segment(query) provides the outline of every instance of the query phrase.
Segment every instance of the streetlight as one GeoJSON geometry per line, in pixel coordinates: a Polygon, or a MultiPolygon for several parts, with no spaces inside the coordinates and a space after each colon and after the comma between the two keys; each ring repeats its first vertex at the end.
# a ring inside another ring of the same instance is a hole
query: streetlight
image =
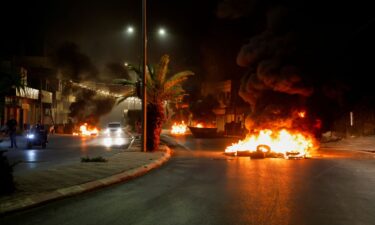
{"type": "Polygon", "coordinates": [[[122,33],[123,31],[123,35],[130,37],[132,37],[136,32],[136,30],[134,26],[132,25],[126,25],[128,26],[124,27],[122,33]]]}
{"type": "Polygon", "coordinates": [[[166,30],[163,28],[159,28],[158,33],[160,36],[165,36],[166,34],[166,30]]]}
{"type": "MultiPolygon", "coordinates": [[[[147,102],[146,83],[147,61],[147,9],[146,11],[147,5],[147,0],[142,0],[142,46],[143,58],[142,62],[143,74],[141,81],[142,106],[142,132],[141,141],[142,151],[147,151],[147,102]]],[[[160,28],[158,32],[159,36],[166,36],[166,32],[164,28],[160,28]]],[[[134,30],[134,28],[132,27],[128,27],[127,32],[129,34],[133,34],[134,30]]]]}
{"type": "Polygon", "coordinates": [[[134,32],[134,28],[132,26],[128,26],[126,32],[129,34],[133,34],[134,32]]]}

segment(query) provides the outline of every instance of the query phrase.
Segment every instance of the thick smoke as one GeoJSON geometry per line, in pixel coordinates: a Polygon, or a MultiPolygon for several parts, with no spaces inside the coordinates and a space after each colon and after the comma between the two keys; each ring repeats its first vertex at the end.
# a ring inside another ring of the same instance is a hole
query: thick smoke
{"type": "Polygon", "coordinates": [[[62,44],[52,56],[52,60],[58,71],[59,78],[65,80],[72,80],[76,82],[91,80],[96,80],[98,73],[98,71],[88,56],[80,52],[79,47],[75,43],[67,42],[62,44]]]}
{"type": "Polygon", "coordinates": [[[280,110],[267,110],[276,108],[281,109],[286,106],[289,118],[293,118],[294,110],[307,110],[305,122],[320,124],[321,128],[320,132],[336,130],[346,134],[347,130],[348,114],[368,96],[373,96],[373,92],[370,86],[372,82],[364,82],[363,74],[367,74],[373,67],[365,53],[373,50],[373,42],[370,33],[374,28],[370,5],[345,3],[338,5],[334,2],[320,1],[261,1],[221,0],[218,6],[217,14],[219,18],[226,18],[244,24],[240,33],[251,38],[241,49],[237,56],[237,64],[248,70],[242,80],[242,85],[239,93],[245,101],[251,105],[251,114],[248,118],[247,128],[251,130],[264,126],[266,118],[278,119],[284,117],[280,110]],[[268,9],[267,21],[263,21],[265,16],[268,9]],[[288,101],[280,101],[279,95],[288,101]],[[255,31],[259,35],[252,35],[255,31]],[[271,115],[267,111],[274,111],[271,115]]]}
{"type": "Polygon", "coordinates": [[[263,128],[294,128],[303,126],[298,121],[299,121],[297,112],[303,110],[306,97],[310,96],[313,92],[313,88],[307,84],[303,77],[303,73],[298,65],[298,59],[296,49],[296,35],[291,31],[285,28],[288,23],[288,13],[286,9],[281,7],[271,9],[267,15],[267,29],[262,33],[251,38],[248,43],[242,47],[237,57],[237,64],[241,66],[249,69],[247,74],[242,79],[239,94],[243,99],[251,105],[252,114],[246,120],[246,126],[248,130],[263,128]]]}
{"type": "Polygon", "coordinates": [[[82,123],[85,122],[91,124],[98,124],[100,117],[104,115],[109,113],[115,104],[115,99],[101,96],[96,94],[92,91],[84,90],[86,91],[81,91],[76,93],[77,101],[71,104],[70,108],[70,112],[69,116],[76,120],[73,122],[78,122],[82,123]]]}
{"type": "Polygon", "coordinates": [[[125,65],[121,63],[117,62],[110,62],[105,65],[105,67],[101,77],[100,78],[103,82],[107,83],[111,83],[114,79],[120,79],[118,78],[124,79],[135,82],[140,78],[138,74],[135,71],[127,69],[125,65]]]}
{"type": "MultiPolygon", "coordinates": [[[[53,62],[58,71],[58,75],[59,79],[63,80],[66,85],[64,88],[67,95],[71,93],[76,97],[76,101],[71,104],[69,116],[75,123],[81,123],[86,122],[90,124],[97,124],[100,117],[110,112],[116,102],[115,98],[101,95],[92,90],[86,89],[72,85],[71,81],[82,84],[89,81],[92,83],[100,82],[98,69],[96,67],[88,56],[82,53],[77,45],[73,43],[64,43],[57,50],[52,59],[53,62]]],[[[108,68],[114,73],[119,68],[112,65],[113,66],[108,68]]]]}

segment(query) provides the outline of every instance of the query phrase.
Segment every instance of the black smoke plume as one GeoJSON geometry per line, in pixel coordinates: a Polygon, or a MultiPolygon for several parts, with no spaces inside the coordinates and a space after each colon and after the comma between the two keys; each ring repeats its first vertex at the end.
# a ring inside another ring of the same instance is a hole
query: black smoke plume
{"type": "Polygon", "coordinates": [[[77,92],[76,93],[76,102],[72,103],[70,107],[70,112],[69,116],[75,120],[73,122],[83,123],[87,123],[97,125],[100,117],[104,115],[109,113],[115,104],[115,98],[110,98],[95,94],[95,92],[87,90],[82,90],[77,92]]]}
{"type": "MultiPolygon", "coordinates": [[[[247,37],[252,37],[241,49],[237,58],[237,64],[249,70],[243,78],[240,94],[251,106],[251,114],[248,118],[248,128],[258,127],[268,123],[266,118],[283,118],[285,114],[293,115],[294,106],[298,106],[302,109],[307,108],[307,116],[314,121],[321,121],[321,131],[335,130],[344,133],[348,132],[348,124],[349,112],[360,107],[365,98],[373,98],[372,84],[366,76],[375,70],[367,55],[374,51],[373,33],[374,27],[374,22],[372,9],[369,3],[355,4],[348,2],[339,3],[315,0],[300,1],[290,0],[284,1],[260,0],[220,0],[217,10],[217,16],[221,19],[227,19],[237,22],[244,22],[241,32],[247,37]],[[264,21],[266,13],[268,19],[264,21]],[[288,100],[283,102],[280,98],[288,100]],[[285,111],[290,113],[281,113],[285,111]]],[[[373,124],[372,120],[367,122],[373,124]]]]}
{"type": "Polygon", "coordinates": [[[312,95],[313,89],[304,78],[304,74],[299,65],[298,54],[296,45],[297,41],[297,35],[291,30],[285,29],[288,19],[288,10],[282,7],[278,7],[270,10],[267,15],[267,27],[265,31],[260,34],[253,37],[241,49],[237,57],[237,64],[248,68],[248,72],[242,79],[239,94],[244,100],[250,104],[252,113],[246,120],[246,126],[248,130],[263,128],[295,128],[302,125],[296,125],[295,121],[300,121],[297,112],[305,109],[306,98],[312,95]]]}
{"type": "Polygon", "coordinates": [[[91,80],[97,80],[98,70],[94,65],[89,57],[81,52],[78,46],[74,43],[70,42],[67,42],[62,44],[52,56],[52,61],[57,69],[58,68],[59,75],[61,79],[67,79],[72,80],[76,82],[91,80]]]}
{"type": "MultiPolygon", "coordinates": [[[[98,70],[89,57],[80,51],[79,47],[74,43],[67,42],[60,46],[52,57],[52,61],[57,69],[59,79],[63,80],[66,85],[64,88],[64,94],[72,94],[76,97],[76,101],[71,104],[69,116],[75,123],[82,123],[86,122],[93,125],[97,125],[101,116],[109,113],[115,104],[115,98],[98,94],[94,91],[73,85],[79,83],[92,82],[90,83],[101,82],[98,70]]],[[[113,65],[110,68],[113,73],[120,72],[125,72],[123,71],[119,71],[119,67],[113,65]]]]}
{"type": "Polygon", "coordinates": [[[129,73],[129,72],[123,64],[116,62],[109,62],[111,63],[107,63],[105,67],[105,77],[104,77],[100,79],[107,80],[107,81],[110,80],[121,78],[129,80],[133,80],[132,76],[129,73]]]}

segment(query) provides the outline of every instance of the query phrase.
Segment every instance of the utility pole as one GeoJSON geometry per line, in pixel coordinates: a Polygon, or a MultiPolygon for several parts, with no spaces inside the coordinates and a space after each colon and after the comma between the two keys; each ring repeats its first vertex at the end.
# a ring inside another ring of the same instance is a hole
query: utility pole
{"type": "Polygon", "coordinates": [[[142,90],[142,114],[143,112],[142,121],[142,140],[141,138],[142,146],[142,151],[146,152],[147,150],[147,100],[146,83],[147,63],[147,27],[146,6],[147,8],[146,0],[142,0],[142,33],[143,39],[142,43],[143,57],[143,65],[142,90]]]}

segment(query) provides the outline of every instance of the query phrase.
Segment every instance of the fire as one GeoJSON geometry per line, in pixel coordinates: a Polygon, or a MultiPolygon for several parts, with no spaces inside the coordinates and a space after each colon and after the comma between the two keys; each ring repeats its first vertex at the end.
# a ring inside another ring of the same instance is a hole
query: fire
{"type": "Polygon", "coordinates": [[[298,116],[301,118],[305,118],[306,114],[306,112],[304,111],[300,111],[302,112],[298,112],[298,116]]]}
{"type": "Polygon", "coordinates": [[[87,123],[85,123],[81,125],[79,129],[79,132],[74,132],[73,135],[76,136],[80,135],[83,136],[96,136],[100,133],[99,132],[98,128],[94,127],[89,127],[87,123]]]}
{"type": "Polygon", "coordinates": [[[315,139],[311,136],[298,132],[292,132],[284,129],[277,131],[273,131],[268,129],[264,129],[257,134],[253,134],[249,135],[243,140],[226,148],[225,153],[228,154],[236,154],[246,152],[250,153],[263,152],[271,152],[284,157],[284,158],[295,157],[304,157],[309,156],[309,151],[316,148],[315,144],[315,139]]]}
{"type": "Polygon", "coordinates": [[[216,126],[211,123],[195,122],[193,126],[191,127],[202,128],[216,128],[216,126]]]}
{"type": "Polygon", "coordinates": [[[184,122],[183,120],[182,122],[178,124],[175,122],[173,126],[172,125],[171,133],[177,135],[182,135],[186,133],[187,131],[187,126],[184,122]]]}

